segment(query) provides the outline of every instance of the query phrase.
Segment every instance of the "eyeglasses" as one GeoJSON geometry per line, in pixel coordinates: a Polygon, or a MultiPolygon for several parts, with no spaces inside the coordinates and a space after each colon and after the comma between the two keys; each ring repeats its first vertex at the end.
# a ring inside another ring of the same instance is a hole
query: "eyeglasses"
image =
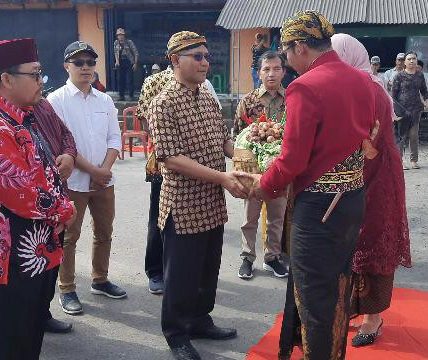
{"type": "Polygon", "coordinates": [[[207,62],[211,62],[212,58],[212,55],[208,53],[195,53],[193,54],[179,54],[179,56],[188,56],[193,57],[194,60],[198,62],[201,62],[205,57],[205,59],[207,62]]]}
{"type": "Polygon", "coordinates": [[[66,62],[74,64],[77,67],[82,67],[86,64],[87,66],[92,67],[96,65],[96,60],[92,59],[85,60],[81,59],[78,59],[73,61],[68,61],[66,62]]]}
{"type": "Polygon", "coordinates": [[[32,77],[36,82],[38,82],[42,79],[43,75],[41,70],[40,70],[36,72],[26,73],[28,72],[9,72],[9,74],[14,75],[24,75],[32,77]]]}

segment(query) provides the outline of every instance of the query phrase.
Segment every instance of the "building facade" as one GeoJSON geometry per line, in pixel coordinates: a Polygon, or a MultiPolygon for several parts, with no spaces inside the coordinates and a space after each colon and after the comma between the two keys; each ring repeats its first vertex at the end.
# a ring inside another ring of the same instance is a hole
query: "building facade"
{"type": "Polygon", "coordinates": [[[412,50],[416,51],[419,58],[428,64],[428,2],[423,0],[295,0],[228,0],[219,17],[217,24],[231,31],[231,68],[230,80],[232,93],[246,93],[252,89],[252,81],[250,68],[251,60],[251,47],[256,33],[265,33],[269,35],[268,46],[274,36],[279,34],[279,29],[285,19],[293,15],[298,11],[308,9],[317,10],[324,14],[334,25],[337,32],[344,32],[358,38],[366,47],[370,56],[377,55],[381,58],[382,71],[395,66],[395,58],[397,53],[412,50]]]}

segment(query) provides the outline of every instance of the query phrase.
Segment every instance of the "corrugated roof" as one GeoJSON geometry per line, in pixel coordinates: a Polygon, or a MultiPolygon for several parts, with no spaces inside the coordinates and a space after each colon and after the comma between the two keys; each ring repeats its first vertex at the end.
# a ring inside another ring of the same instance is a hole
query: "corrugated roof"
{"type": "Polygon", "coordinates": [[[187,5],[192,6],[198,5],[196,6],[215,6],[219,8],[223,7],[226,1],[227,0],[71,0],[72,3],[77,4],[127,4],[140,5],[163,6],[169,6],[178,5],[183,6],[187,5]]]}
{"type": "Polygon", "coordinates": [[[428,0],[370,0],[367,15],[367,23],[376,24],[428,24],[428,0]]]}
{"type": "Polygon", "coordinates": [[[243,29],[261,27],[269,28],[280,27],[285,19],[293,15],[300,10],[316,10],[321,12],[334,24],[364,23],[369,24],[428,24],[428,0],[423,0],[228,0],[218,19],[217,24],[227,29],[243,29]]]}

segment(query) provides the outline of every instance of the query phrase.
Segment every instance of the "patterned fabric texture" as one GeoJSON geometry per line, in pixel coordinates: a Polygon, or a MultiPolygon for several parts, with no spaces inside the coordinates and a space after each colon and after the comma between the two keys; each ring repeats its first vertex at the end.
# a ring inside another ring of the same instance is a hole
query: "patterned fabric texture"
{"type": "Polygon", "coordinates": [[[167,83],[168,84],[174,77],[174,73],[172,68],[168,67],[167,69],[156,74],[152,75],[145,79],[138,102],[136,113],[137,118],[141,121],[145,118],[144,114],[146,114],[149,106],[154,97],[160,93],[167,83]]]}
{"type": "Polygon", "coordinates": [[[285,90],[281,87],[278,91],[277,96],[273,97],[265,88],[262,84],[260,87],[245,95],[240,101],[235,114],[234,127],[234,133],[235,135],[239,134],[242,130],[248,126],[248,125],[244,118],[250,119],[254,122],[259,118],[261,114],[265,113],[267,117],[279,122],[284,114],[285,110],[285,90]]]}
{"type": "MultiPolygon", "coordinates": [[[[201,87],[195,92],[187,88],[173,78],[164,89],[150,104],[147,113],[150,130],[155,143],[156,158],[161,162],[170,157],[183,155],[203,165],[219,171],[225,171],[224,143],[229,139],[228,131],[215,100],[205,88],[201,87]]],[[[163,231],[168,214],[172,213],[177,234],[194,234],[210,230],[227,222],[227,213],[224,192],[220,185],[205,182],[190,178],[162,166],[163,181],[160,197],[160,204],[159,227],[163,231]]]]}
{"type": "Polygon", "coordinates": [[[115,56],[119,58],[119,62],[121,58],[125,58],[129,60],[131,64],[135,64],[137,58],[138,58],[139,54],[138,50],[133,41],[128,39],[125,39],[125,41],[122,45],[118,40],[115,40],[114,45],[114,50],[115,56]]]}
{"type": "Polygon", "coordinates": [[[363,174],[364,156],[360,149],[353,153],[353,154],[337,165],[330,171],[326,173],[304,191],[319,192],[339,192],[352,191],[364,187],[363,174]]]}
{"type": "Polygon", "coordinates": [[[294,41],[303,41],[312,38],[321,40],[330,38],[335,32],[334,28],[328,20],[320,13],[313,11],[303,11],[298,13],[285,21],[281,29],[281,44],[288,44],[294,41]]]}
{"type": "Polygon", "coordinates": [[[387,275],[367,274],[359,274],[353,273],[351,280],[352,291],[351,300],[351,318],[366,314],[376,314],[381,313],[390,307],[391,302],[394,278],[394,274],[387,275]]]}
{"type": "Polygon", "coordinates": [[[202,45],[206,44],[206,39],[198,34],[193,32],[187,31],[182,31],[172,35],[168,42],[167,47],[167,52],[168,56],[190,47],[198,45],[202,45]]]}
{"type": "Polygon", "coordinates": [[[8,283],[9,266],[14,266],[22,277],[31,277],[38,276],[43,272],[59,265],[62,257],[62,248],[58,236],[53,230],[58,223],[65,223],[72,215],[73,209],[65,194],[52,154],[48,145],[34,126],[34,114],[30,111],[23,111],[0,97],[0,286],[8,283]]]}

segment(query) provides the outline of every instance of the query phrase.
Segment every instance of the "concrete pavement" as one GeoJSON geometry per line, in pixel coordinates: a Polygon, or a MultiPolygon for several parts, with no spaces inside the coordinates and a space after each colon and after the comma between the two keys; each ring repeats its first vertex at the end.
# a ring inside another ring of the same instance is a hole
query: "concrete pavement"
{"type": "MultiPolygon", "coordinates": [[[[77,290],[84,307],[84,314],[72,317],[61,312],[56,295],[51,307],[54,317],[74,323],[72,333],[64,335],[46,334],[41,359],[48,360],[93,360],[104,359],[151,360],[172,359],[160,328],[160,317],[161,297],[150,294],[147,289],[148,281],[144,271],[144,260],[146,241],[150,186],[144,180],[144,158],[139,153],[131,159],[127,152],[125,160],[118,160],[113,168],[117,179],[116,190],[116,216],[110,268],[110,280],[127,289],[128,299],[114,300],[90,294],[91,248],[91,231],[88,213],[85,219],[76,259],[77,277],[77,290]]],[[[242,220],[242,201],[227,196],[229,221],[226,226],[216,305],[213,316],[218,325],[236,327],[238,331],[238,338],[226,341],[216,341],[198,340],[193,342],[203,359],[244,359],[246,353],[272,325],[275,317],[283,308],[286,288],[286,279],[279,279],[262,270],[262,257],[257,257],[255,276],[250,282],[239,279],[237,273],[240,263],[240,227],[242,220]]],[[[420,170],[406,172],[409,217],[412,233],[414,268],[410,270],[398,270],[395,283],[400,286],[428,289],[426,281],[428,251],[426,241],[427,229],[426,225],[427,203],[428,168],[424,167],[420,170]]],[[[428,166],[427,151],[422,153],[421,166],[428,166]]],[[[260,241],[257,254],[262,254],[260,241]]]]}

